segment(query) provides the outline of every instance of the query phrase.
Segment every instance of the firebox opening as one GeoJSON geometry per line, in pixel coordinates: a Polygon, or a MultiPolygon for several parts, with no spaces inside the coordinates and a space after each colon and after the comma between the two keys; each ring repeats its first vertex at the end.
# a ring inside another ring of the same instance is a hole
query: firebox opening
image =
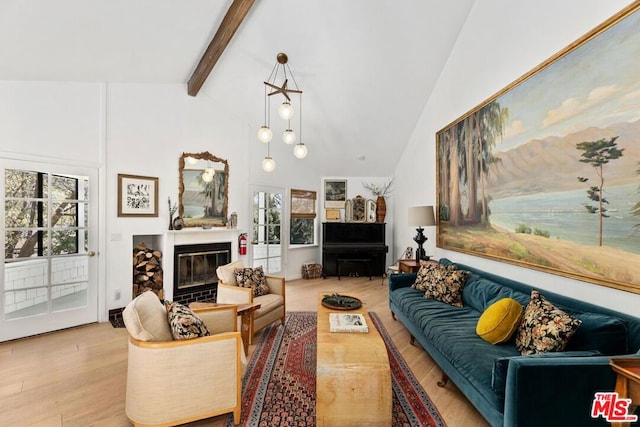
{"type": "Polygon", "coordinates": [[[174,251],[174,297],[189,294],[200,294],[204,291],[213,292],[217,289],[218,278],[216,274],[216,270],[218,266],[225,265],[231,262],[231,242],[219,242],[217,243],[183,245],[175,246],[174,251]]]}

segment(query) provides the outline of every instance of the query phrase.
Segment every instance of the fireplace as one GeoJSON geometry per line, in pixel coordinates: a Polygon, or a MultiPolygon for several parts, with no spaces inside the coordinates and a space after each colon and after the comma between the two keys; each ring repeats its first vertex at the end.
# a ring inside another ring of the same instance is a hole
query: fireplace
{"type": "Polygon", "coordinates": [[[196,301],[215,301],[218,279],[216,272],[217,267],[231,262],[231,242],[217,242],[213,243],[178,245],[174,246],[174,273],[173,300],[185,304],[196,301]]]}

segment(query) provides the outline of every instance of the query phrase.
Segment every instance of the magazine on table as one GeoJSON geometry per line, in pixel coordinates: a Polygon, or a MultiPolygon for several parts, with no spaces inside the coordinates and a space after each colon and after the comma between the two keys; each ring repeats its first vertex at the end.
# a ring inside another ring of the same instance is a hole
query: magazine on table
{"type": "Polygon", "coordinates": [[[340,313],[329,313],[330,328],[330,332],[352,332],[367,333],[369,330],[365,318],[362,314],[354,313],[356,314],[340,313]]]}

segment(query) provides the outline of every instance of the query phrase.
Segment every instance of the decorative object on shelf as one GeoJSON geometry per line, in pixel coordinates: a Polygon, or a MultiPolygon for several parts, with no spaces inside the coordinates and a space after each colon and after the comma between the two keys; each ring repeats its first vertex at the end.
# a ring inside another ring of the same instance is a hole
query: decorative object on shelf
{"type": "Polygon", "coordinates": [[[208,226],[223,227],[227,224],[229,167],[227,160],[215,156],[208,152],[199,153],[183,153],[179,160],[179,195],[178,214],[183,219],[185,227],[203,227],[208,226]],[[196,162],[192,163],[194,158],[196,162]]]}
{"type": "Polygon", "coordinates": [[[174,228],[174,221],[173,217],[175,214],[177,210],[177,204],[175,203],[172,205],[170,197],[168,198],[169,218],[169,230],[173,230],[174,228]]]}
{"type": "Polygon", "coordinates": [[[385,197],[391,195],[391,187],[393,180],[392,178],[384,184],[380,186],[378,184],[372,183],[363,182],[362,184],[364,188],[370,191],[376,198],[376,222],[383,223],[386,216],[386,202],[385,197]]]}
{"type": "Polygon", "coordinates": [[[427,239],[422,232],[424,231],[423,226],[435,226],[435,220],[433,206],[419,206],[415,207],[410,207],[408,213],[408,225],[417,227],[416,229],[417,233],[413,240],[418,244],[415,260],[426,260],[430,259],[426,255],[423,246],[427,239]]]}
{"type": "Polygon", "coordinates": [[[271,95],[283,94],[284,100],[278,109],[278,114],[282,119],[287,121],[286,128],[283,133],[283,141],[288,145],[293,144],[298,140],[294,148],[294,157],[301,159],[305,158],[308,152],[306,147],[302,141],[302,93],[288,64],[288,56],[281,52],[276,57],[277,61],[272,70],[270,75],[264,83],[264,125],[258,130],[258,139],[263,143],[267,144],[267,154],[262,162],[262,168],[267,172],[274,171],[276,164],[270,153],[270,143],[273,137],[272,131],[270,127],[271,103],[271,95]],[[298,102],[299,136],[297,136],[291,128],[291,120],[295,113],[291,97],[292,93],[297,95],[298,102]],[[289,88],[289,77],[293,83],[293,88],[289,88]],[[276,83],[279,81],[283,83],[276,83]]]}
{"type": "Polygon", "coordinates": [[[339,222],[340,220],[340,210],[338,209],[326,209],[325,211],[325,215],[326,221],[331,222],[339,222]]]}
{"type": "Polygon", "coordinates": [[[367,217],[366,216],[366,199],[359,195],[352,199],[352,222],[366,222],[367,217]]]}
{"type": "Polygon", "coordinates": [[[182,217],[178,216],[177,217],[173,219],[173,229],[176,230],[181,230],[184,226],[184,221],[182,217]]]}
{"type": "Polygon", "coordinates": [[[354,310],[362,307],[362,301],[355,297],[335,293],[328,295],[324,295],[321,301],[321,303],[324,307],[337,310],[354,310]]]}
{"type": "Polygon", "coordinates": [[[347,199],[345,203],[345,222],[352,222],[353,220],[353,204],[351,199],[347,199]]]}
{"type": "Polygon", "coordinates": [[[366,202],[366,222],[371,222],[369,223],[376,222],[377,220],[377,210],[376,201],[369,199],[366,202]]]}
{"type": "Polygon", "coordinates": [[[145,176],[122,174],[118,174],[118,217],[158,217],[158,178],[145,176]]]}
{"type": "Polygon", "coordinates": [[[232,212],[230,218],[230,227],[234,229],[237,228],[237,214],[236,212],[232,212]]]}

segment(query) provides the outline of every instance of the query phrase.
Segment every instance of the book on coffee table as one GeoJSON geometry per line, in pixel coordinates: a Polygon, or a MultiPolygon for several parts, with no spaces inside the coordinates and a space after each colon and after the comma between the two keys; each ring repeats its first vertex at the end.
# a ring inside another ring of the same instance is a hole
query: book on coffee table
{"type": "Polygon", "coordinates": [[[352,332],[367,333],[369,330],[365,319],[363,315],[358,313],[353,314],[341,313],[330,313],[329,316],[330,328],[330,332],[352,332]]]}

